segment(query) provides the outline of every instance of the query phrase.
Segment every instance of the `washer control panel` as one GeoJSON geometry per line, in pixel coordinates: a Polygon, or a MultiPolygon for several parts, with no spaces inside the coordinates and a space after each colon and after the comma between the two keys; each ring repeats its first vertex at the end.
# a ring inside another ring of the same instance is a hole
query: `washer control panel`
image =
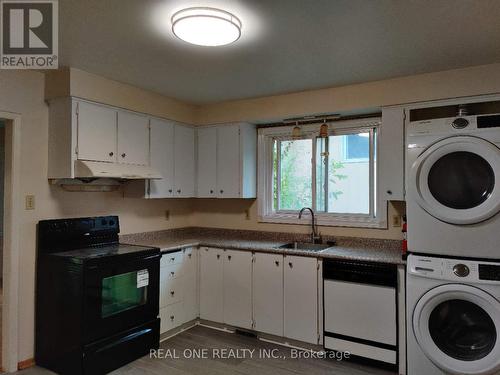
{"type": "Polygon", "coordinates": [[[469,260],[446,258],[439,258],[410,254],[408,257],[408,273],[417,276],[442,280],[456,281],[473,283],[490,284],[500,284],[500,262],[489,262],[485,261],[469,260]]]}

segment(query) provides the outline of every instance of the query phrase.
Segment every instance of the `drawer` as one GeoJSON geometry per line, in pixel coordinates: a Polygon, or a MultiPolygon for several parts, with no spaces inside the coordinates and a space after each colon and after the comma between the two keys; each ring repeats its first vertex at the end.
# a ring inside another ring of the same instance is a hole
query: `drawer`
{"type": "Polygon", "coordinates": [[[177,279],[168,280],[165,285],[165,305],[170,305],[182,301],[183,291],[183,287],[182,278],[175,278],[177,279]]]}
{"type": "Polygon", "coordinates": [[[160,310],[160,317],[161,321],[160,328],[160,332],[163,333],[179,326],[184,323],[182,301],[177,303],[173,304],[161,309],[160,310]]]}
{"type": "Polygon", "coordinates": [[[165,267],[171,265],[182,263],[184,255],[182,251],[178,251],[176,252],[163,254],[160,261],[160,267],[165,267]]]}
{"type": "Polygon", "coordinates": [[[177,278],[181,276],[183,272],[183,264],[181,263],[176,263],[178,264],[173,264],[168,266],[162,267],[160,271],[160,276],[165,280],[171,280],[177,278]]]}

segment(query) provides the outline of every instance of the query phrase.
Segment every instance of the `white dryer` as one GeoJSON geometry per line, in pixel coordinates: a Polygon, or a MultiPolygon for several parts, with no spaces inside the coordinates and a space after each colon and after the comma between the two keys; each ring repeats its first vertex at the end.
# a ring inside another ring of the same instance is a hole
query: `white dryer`
{"type": "Polygon", "coordinates": [[[443,255],[500,259],[500,115],[485,115],[448,118],[410,122],[407,129],[407,156],[406,189],[408,227],[408,244],[410,252],[443,255]]]}
{"type": "Polygon", "coordinates": [[[408,364],[407,375],[440,375],[447,374],[488,375],[500,375],[500,262],[462,260],[414,255],[409,255],[408,260],[407,283],[407,358],[408,364]]]}

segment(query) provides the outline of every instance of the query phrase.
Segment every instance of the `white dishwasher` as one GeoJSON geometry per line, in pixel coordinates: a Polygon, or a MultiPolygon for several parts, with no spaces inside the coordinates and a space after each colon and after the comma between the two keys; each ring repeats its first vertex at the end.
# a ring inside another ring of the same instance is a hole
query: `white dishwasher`
{"type": "Polygon", "coordinates": [[[397,269],[395,265],[379,263],[324,259],[323,264],[324,294],[324,345],[326,349],[342,352],[348,352],[352,356],[380,362],[386,365],[397,367],[398,350],[397,333],[397,269]]]}

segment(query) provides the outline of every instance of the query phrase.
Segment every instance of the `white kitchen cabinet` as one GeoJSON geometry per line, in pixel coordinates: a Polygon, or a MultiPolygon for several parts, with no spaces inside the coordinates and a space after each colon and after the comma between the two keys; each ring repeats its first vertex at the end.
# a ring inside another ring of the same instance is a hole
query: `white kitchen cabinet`
{"type": "Polygon", "coordinates": [[[174,129],[174,197],[193,197],[195,194],[195,148],[194,129],[191,127],[180,125],[176,125],[174,129]]]}
{"type": "Polygon", "coordinates": [[[194,248],[187,248],[183,250],[184,254],[184,260],[183,258],[182,268],[184,291],[184,298],[183,302],[184,314],[184,318],[186,322],[196,319],[199,315],[198,290],[198,249],[194,248]]]}
{"type": "Polygon", "coordinates": [[[277,254],[256,253],[253,266],[253,299],[254,329],[258,331],[283,337],[283,255],[277,254]]]}
{"type": "Polygon", "coordinates": [[[248,329],[252,329],[252,253],[248,251],[225,250],[223,254],[224,259],[223,264],[223,311],[224,323],[229,325],[248,329]]]}
{"type": "Polygon", "coordinates": [[[208,127],[206,128],[201,128],[197,130],[197,193],[197,197],[202,198],[211,198],[216,197],[217,181],[217,127],[208,127]]]}
{"type": "Polygon", "coordinates": [[[228,125],[224,126],[219,126],[217,130],[217,196],[220,198],[240,198],[240,186],[241,182],[240,177],[240,129],[239,125],[228,125]]]}
{"type": "Polygon", "coordinates": [[[119,163],[141,165],[149,165],[149,118],[146,116],[125,111],[117,111],[118,117],[117,149],[118,151],[117,159],[119,163]]]}
{"type": "MultiPolygon", "coordinates": [[[[78,135],[77,138],[77,155],[78,159],[83,160],[110,162],[115,162],[117,158],[117,110],[112,108],[92,103],[82,101],[78,101],[76,106],[77,128],[78,135]]],[[[71,124],[64,124],[69,127],[71,124]]]]}
{"type": "Polygon", "coordinates": [[[146,182],[147,186],[147,196],[150,198],[164,198],[173,197],[174,187],[174,123],[169,121],[151,118],[150,123],[150,166],[156,170],[162,175],[162,179],[156,180],[150,180],[146,182]]]}
{"type": "Polygon", "coordinates": [[[199,250],[200,270],[200,318],[216,322],[222,323],[224,319],[224,306],[223,301],[224,297],[223,282],[223,250],[219,249],[203,247],[199,250]]]}
{"type": "Polygon", "coordinates": [[[318,326],[318,281],[317,277],[318,269],[318,259],[310,257],[290,256],[284,256],[284,336],[291,339],[302,341],[314,344],[318,344],[319,337],[318,326]]]}
{"type": "Polygon", "coordinates": [[[237,198],[256,198],[256,161],[257,157],[256,134],[256,125],[245,123],[236,123],[198,129],[198,166],[197,171],[198,197],[237,198]]]}
{"type": "Polygon", "coordinates": [[[382,123],[379,130],[378,151],[378,159],[377,163],[379,170],[379,187],[381,196],[385,201],[394,200],[404,200],[404,161],[405,153],[404,126],[405,116],[403,107],[384,107],[382,110],[382,123]]]}

